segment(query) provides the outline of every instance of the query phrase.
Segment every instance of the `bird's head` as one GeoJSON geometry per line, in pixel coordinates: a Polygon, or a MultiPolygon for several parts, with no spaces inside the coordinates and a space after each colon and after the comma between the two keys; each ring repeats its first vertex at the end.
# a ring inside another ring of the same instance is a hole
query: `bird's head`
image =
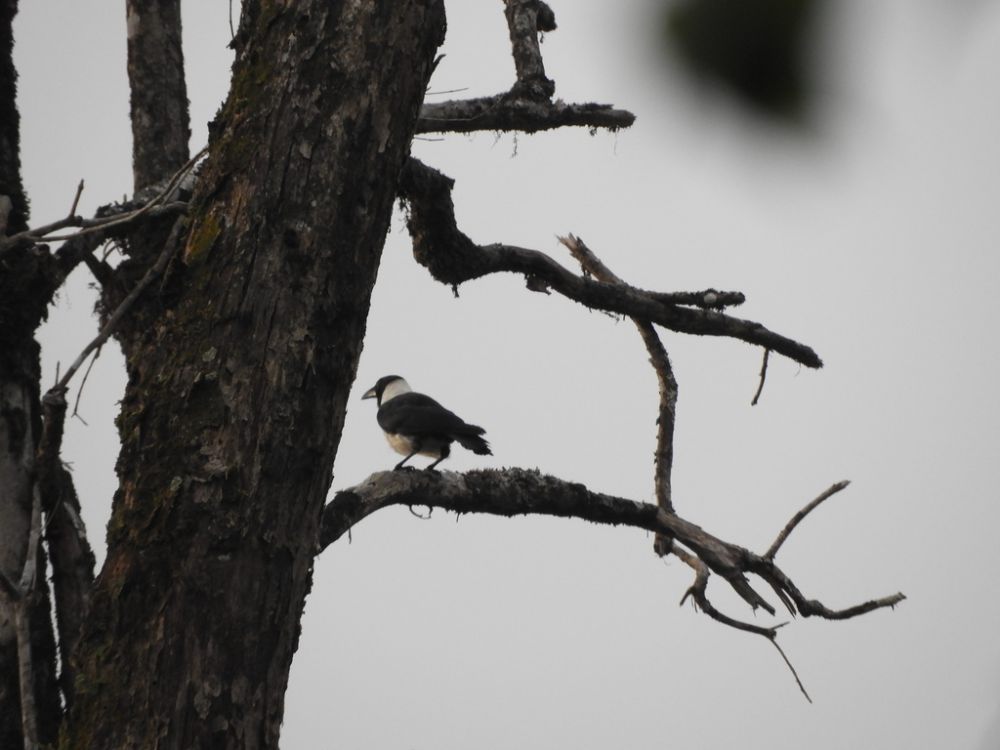
{"type": "Polygon", "coordinates": [[[379,406],[398,395],[412,391],[406,381],[401,376],[395,375],[389,375],[381,378],[376,382],[376,384],[363,394],[362,399],[375,398],[379,406]]]}

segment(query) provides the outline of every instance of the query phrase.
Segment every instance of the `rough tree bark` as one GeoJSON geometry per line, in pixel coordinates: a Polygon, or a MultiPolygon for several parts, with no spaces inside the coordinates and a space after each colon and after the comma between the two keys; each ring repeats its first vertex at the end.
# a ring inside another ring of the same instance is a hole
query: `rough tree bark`
{"type": "MultiPolygon", "coordinates": [[[[29,252],[0,260],[0,453],[0,576],[17,587],[25,567],[32,513],[34,454],[41,430],[39,348],[33,333],[44,317],[54,289],[51,258],[42,252],[29,252]]],[[[30,633],[30,649],[20,654],[35,655],[30,661],[33,713],[27,733],[29,741],[53,742],[60,710],[55,682],[55,642],[51,624],[49,594],[43,575],[22,600],[14,590],[0,591],[0,748],[14,748],[23,746],[21,685],[26,684],[20,669],[15,623],[19,617],[30,633]]],[[[16,75],[12,58],[12,23],[17,11],[17,0],[0,1],[0,197],[0,236],[12,235],[27,228],[28,203],[21,184],[19,149],[19,118],[16,106],[16,75]]],[[[45,551],[39,546],[35,564],[37,570],[45,571],[45,551]]]]}
{"type": "Polygon", "coordinates": [[[77,695],[64,739],[66,747],[276,747],[289,669],[317,545],[320,518],[365,328],[367,311],[401,165],[405,159],[445,22],[439,0],[360,3],[313,0],[286,6],[263,2],[244,5],[230,95],[215,125],[210,160],[203,171],[178,259],[158,301],[137,307],[131,327],[137,334],[122,338],[130,375],[119,424],[123,444],[105,564],[77,652],[77,695]]]}
{"type": "Polygon", "coordinates": [[[554,12],[541,0],[504,0],[517,79],[509,91],[489,97],[421,105],[444,29],[443,0],[303,0],[295,4],[244,0],[229,98],[211,129],[210,153],[191,201],[173,190],[188,168],[188,128],[178,0],[127,0],[136,199],[88,220],[74,215],[29,232],[19,172],[10,31],[16,0],[1,0],[0,131],[0,584],[0,747],[51,742],[61,725],[60,748],[277,748],[286,685],[315,556],[366,516],[389,505],[418,503],[460,512],[553,515],[655,531],[659,554],[675,554],[696,572],[686,596],[717,621],[775,640],[778,628],[735,620],[713,608],[704,591],[710,572],[721,576],[753,609],[775,610],[753,587],[763,581],[792,614],[842,619],[893,606],[904,598],[900,593],[837,611],[805,596],[773,559],[783,541],[808,512],[847,485],[838,482],[796,515],[764,555],[716,537],[675,513],[669,488],[676,384],[654,324],[678,332],[740,339],[814,368],[823,364],[811,348],[725,310],[744,301],[740,292],[654,292],[621,282],[577,237],[563,239],[584,269],[578,276],[533,249],[473,243],[458,227],[451,196],[454,181],[406,155],[414,132],[464,132],[500,128],[531,132],[570,125],[615,129],[632,124],[634,115],[607,105],[553,101],[555,83],[545,76],[537,33],[555,29],[554,12]],[[415,258],[438,280],[453,286],[492,272],[524,274],[532,291],[554,291],[587,307],[631,316],[643,335],[662,386],[655,477],[658,506],[595,493],[581,485],[517,469],[444,476],[382,472],[324,502],[363,339],[369,300],[394,199],[405,199],[415,258]],[[96,582],[72,484],[59,459],[66,382],[83,358],[40,400],[37,345],[32,336],[57,288],[79,262],[85,262],[102,285],[103,330],[92,346],[114,334],[125,352],[129,379],[118,422],[122,443],[105,566],[96,582]],[[51,555],[62,663],[60,712],[48,590],[22,576],[42,512],[47,530],[35,564],[44,571],[44,549],[51,555]],[[109,237],[118,240],[126,258],[113,269],[91,253],[109,237]],[[66,226],[84,228],[54,253],[41,242],[66,226]],[[30,685],[34,700],[20,701],[21,685],[30,685]]]}

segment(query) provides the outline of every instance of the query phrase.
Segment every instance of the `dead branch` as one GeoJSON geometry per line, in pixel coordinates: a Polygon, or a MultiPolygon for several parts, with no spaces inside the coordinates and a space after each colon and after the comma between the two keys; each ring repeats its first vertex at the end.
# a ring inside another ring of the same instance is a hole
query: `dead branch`
{"type": "Polygon", "coordinates": [[[537,278],[559,293],[592,309],[602,310],[648,321],[680,333],[734,338],[770,349],[808,367],[819,368],[823,362],[810,347],[776,333],[755,322],[732,317],[712,309],[693,309],[663,302],[653,293],[623,284],[607,284],[573,274],[546,255],[534,250],[498,244],[485,246],[476,244],[457,227],[451,195],[454,181],[411,157],[400,175],[399,196],[407,202],[409,209],[407,224],[412,238],[415,259],[427,268],[435,279],[451,287],[492,273],[509,272],[537,278]]]}
{"type": "Polygon", "coordinates": [[[539,32],[554,31],[556,26],[554,13],[547,4],[538,0],[505,0],[505,10],[517,79],[509,91],[492,96],[423,104],[416,128],[416,134],[455,132],[464,133],[480,131],[518,131],[530,133],[570,126],[608,129],[614,131],[631,126],[635,120],[635,114],[606,104],[552,102],[555,83],[546,77],[538,37],[539,32]]]}
{"type": "Polygon", "coordinates": [[[771,546],[764,555],[764,559],[773,560],[779,549],[792,531],[809,513],[828,498],[844,489],[850,484],[849,480],[843,480],[834,484],[826,490],[795,514],[781,531],[771,546]]]}
{"type": "MultiPolygon", "coordinates": [[[[113,228],[122,228],[135,223],[140,219],[180,213],[187,210],[187,202],[175,200],[168,202],[180,184],[191,172],[197,164],[208,152],[207,147],[200,151],[170,178],[162,189],[138,207],[124,212],[87,219],[77,216],[73,213],[61,220],[13,235],[0,241],[0,257],[11,250],[44,242],[66,241],[109,230],[113,228]],[[80,231],[64,235],[51,235],[56,231],[68,227],[81,227],[80,231]]],[[[75,211],[79,194],[72,205],[75,211]]]]}
{"type": "Polygon", "coordinates": [[[91,353],[102,346],[114,332],[133,304],[147,287],[164,272],[169,262],[179,247],[179,233],[186,224],[183,218],[178,218],[156,262],[149,269],[111,315],[97,337],[87,344],[57,383],[49,390],[48,394],[64,393],[69,382],[91,353]]]}
{"type": "Polygon", "coordinates": [[[414,472],[382,472],[374,474],[357,486],[338,492],[324,509],[319,544],[322,551],[368,515],[391,505],[413,506],[420,505],[460,513],[482,513],[509,517],[523,515],[545,515],[580,519],[602,524],[628,526],[668,535],[693,553],[709,569],[720,576],[754,609],[759,607],[774,615],[774,608],[753,589],[747,578],[748,574],[757,574],[778,592],[793,612],[830,619],[845,619],[886,607],[893,607],[906,597],[896,594],[842,610],[830,609],[817,600],[807,599],[775,562],[738,545],[721,540],[678,515],[667,513],[655,505],[590,491],[582,485],[524,469],[507,469],[502,471],[486,470],[457,474],[446,471],[436,475],[414,472]]]}
{"type": "Polygon", "coordinates": [[[599,128],[614,131],[632,126],[636,115],[608,104],[555,102],[520,99],[508,92],[492,96],[423,104],[415,131],[417,134],[438,133],[468,133],[482,131],[517,131],[531,133],[565,127],[599,128]]]}
{"type": "MultiPolygon", "coordinates": [[[[760,606],[773,615],[775,610],[749,585],[746,575],[753,572],[767,582],[792,614],[844,620],[885,607],[893,608],[906,597],[899,593],[841,610],[832,610],[816,600],[808,600],[771,558],[758,556],[746,549],[714,537],[697,526],[654,505],[591,492],[583,486],[518,468],[501,471],[477,471],[461,474],[445,472],[435,475],[412,472],[383,472],[372,475],[361,484],[338,493],[324,509],[319,547],[321,551],[371,513],[392,505],[436,507],[460,514],[475,512],[509,517],[532,514],[579,518],[596,523],[633,526],[673,539],[672,552],[695,571],[695,580],[682,597],[681,604],[690,597],[698,609],[723,625],[764,637],[776,648],[806,699],[812,701],[795,668],[777,641],[777,631],[787,623],[764,626],[738,620],[716,609],[706,595],[710,572],[718,573],[754,610],[760,606]]],[[[820,496],[798,515],[803,516],[826,497],[820,496]]],[[[790,523],[779,538],[785,538],[795,524],[790,523]]]]}
{"type": "Polygon", "coordinates": [[[763,356],[761,369],[759,375],[759,384],[751,403],[752,406],[757,405],[765,383],[770,350],[765,348],[763,356]]]}
{"type": "Polygon", "coordinates": [[[63,391],[48,392],[42,399],[43,430],[35,458],[35,486],[40,492],[42,509],[46,517],[44,531],[51,567],[60,653],[63,655],[59,679],[67,707],[72,705],[75,694],[75,665],[71,657],[75,652],[83,620],[89,609],[94,573],[95,561],[79,511],[79,502],[70,476],[62,463],[60,456],[67,404],[63,391]]]}
{"type": "Polygon", "coordinates": [[[680,547],[675,545],[673,553],[695,571],[695,581],[680,600],[682,605],[690,596],[696,607],[713,619],[729,627],[765,637],[777,650],[792,674],[800,690],[808,702],[813,703],[796,670],[777,641],[777,631],[788,623],[782,623],[769,627],[764,627],[731,618],[715,608],[707,597],[707,583],[710,575],[707,566],[699,559],[680,547]]]}
{"type": "MultiPolygon", "coordinates": [[[[678,388],[667,351],[653,325],[643,319],[632,318],[648,351],[659,384],[659,409],[657,421],[657,446],[654,455],[654,477],[655,493],[659,507],[668,513],[673,513],[671,478],[673,455],[673,439],[678,388]]],[[[578,262],[584,272],[605,283],[620,285],[626,284],[606,266],[581,239],[571,234],[566,237],[558,238],[578,262]]],[[[657,534],[653,547],[660,556],[668,554],[671,548],[671,538],[657,534]]]]}
{"type": "MultiPolygon", "coordinates": [[[[512,90],[525,98],[540,100],[548,100],[555,91],[555,83],[546,77],[538,39],[539,27],[539,9],[537,0],[505,0],[505,16],[508,23],[512,54],[515,63],[517,82],[512,90]]],[[[554,14],[551,18],[551,27],[554,28],[554,14]]]]}

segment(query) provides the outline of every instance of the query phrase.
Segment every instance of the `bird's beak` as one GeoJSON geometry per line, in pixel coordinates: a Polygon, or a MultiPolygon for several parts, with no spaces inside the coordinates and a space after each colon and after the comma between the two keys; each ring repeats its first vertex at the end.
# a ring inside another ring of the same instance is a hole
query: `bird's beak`
{"type": "Polygon", "coordinates": [[[375,388],[373,387],[363,394],[362,400],[366,399],[375,398],[376,394],[375,388]]]}

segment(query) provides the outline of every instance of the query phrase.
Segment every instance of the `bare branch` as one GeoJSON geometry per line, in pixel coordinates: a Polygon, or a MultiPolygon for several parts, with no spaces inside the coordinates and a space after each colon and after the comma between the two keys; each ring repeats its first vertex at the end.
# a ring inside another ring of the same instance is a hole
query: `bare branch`
{"type": "Polygon", "coordinates": [[[85,183],[82,178],[79,183],[68,215],[71,216],[75,216],[79,201],[83,191],[85,183]]]}
{"type": "Polygon", "coordinates": [[[570,126],[607,129],[613,131],[631,126],[635,120],[635,115],[607,104],[587,103],[567,103],[560,101],[537,100],[518,98],[509,91],[494,96],[423,104],[416,128],[416,134],[456,132],[463,133],[482,131],[518,131],[531,133],[570,126]]]}
{"type": "Polygon", "coordinates": [[[781,600],[793,602],[804,617],[815,615],[830,619],[844,619],[896,604],[906,598],[901,594],[870,601],[845,610],[831,610],[820,602],[806,598],[773,560],[765,559],[742,547],[722,540],[677,515],[665,512],[655,505],[592,492],[582,485],[521,469],[509,469],[502,471],[477,471],[460,474],[445,472],[436,475],[414,472],[381,472],[372,475],[361,484],[337,493],[324,509],[319,542],[320,549],[324,549],[364,518],[382,508],[394,505],[412,506],[419,505],[462,513],[484,513],[503,516],[542,515],[577,518],[603,524],[629,526],[668,535],[691,551],[713,572],[718,573],[753,609],[759,607],[774,615],[774,609],[748,584],[747,573],[754,573],[784,593],[781,600]]]}
{"type": "Polygon", "coordinates": [[[79,511],[79,503],[71,478],[61,462],[60,455],[67,403],[62,391],[48,393],[42,398],[43,430],[36,454],[36,487],[40,490],[43,510],[46,516],[45,534],[51,567],[61,659],[60,683],[67,708],[72,705],[75,695],[76,666],[73,659],[84,619],[89,609],[95,561],[79,511]]]}
{"type": "Polygon", "coordinates": [[[706,590],[710,574],[708,567],[697,557],[689,553],[682,547],[675,545],[674,554],[695,571],[695,580],[685,593],[680,602],[681,606],[690,597],[697,608],[713,619],[729,627],[773,639],[776,635],[777,627],[763,627],[734,619],[724,614],[715,608],[707,598],[706,590]]]}
{"type": "Polygon", "coordinates": [[[178,219],[156,262],[146,272],[142,278],[114,311],[98,335],[82,351],[60,379],[50,390],[48,394],[64,393],[69,381],[86,360],[90,353],[99,348],[108,340],[138,297],[154,280],[160,276],[179,247],[179,232],[185,224],[184,219],[178,219]]]}
{"type": "Polygon", "coordinates": [[[453,180],[411,157],[401,173],[399,194],[409,205],[408,227],[413,241],[415,258],[439,281],[452,286],[493,273],[508,272],[537,277],[554,290],[590,308],[621,314],[655,323],[680,333],[730,337],[768,348],[808,367],[821,368],[822,362],[811,348],[767,329],[759,323],[735,318],[713,310],[693,309],[662,303],[652,293],[626,285],[605,284],[575,275],[544,254],[534,250],[502,245],[478,246],[457,227],[451,195],[453,180]]]}
{"type": "Polygon", "coordinates": [[[78,410],[83,391],[92,369],[100,355],[102,350],[102,346],[98,346],[95,350],[81,382],[78,390],[73,409],[72,416],[84,419],[79,414],[78,410]]]}
{"type": "Polygon", "coordinates": [[[321,529],[320,550],[326,547],[366,516],[389,505],[420,505],[463,513],[478,512],[504,516],[535,514],[579,518],[602,524],[627,525],[669,535],[677,542],[671,551],[695,571],[695,580],[680,602],[691,598],[699,609],[713,619],[729,627],[765,637],[775,645],[807,700],[811,700],[791,661],[775,641],[781,624],[763,626],[738,620],[718,611],[705,594],[711,571],[718,573],[754,608],[760,606],[774,613],[747,583],[745,573],[756,573],[771,585],[794,615],[796,607],[805,617],[815,615],[830,619],[845,619],[897,604],[906,598],[901,593],[871,601],[843,610],[831,610],[820,602],[807,599],[771,558],[757,556],[742,547],[719,540],[695,525],[655,506],[593,492],[580,485],[529,471],[510,469],[502,471],[479,471],[460,474],[445,472],[433,475],[413,472],[383,472],[374,474],[358,486],[339,492],[324,510],[321,529]]]}
{"type": "Polygon", "coordinates": [[[778,642],[776,638],[771,638],[770,641],[772,645],[776,648],[791,672],[801,692],[809,703],[813,702],[793,665],[778,642]]]}
{"type": "MultiPolygon", "coordinates": [[[[657,421],[657,446],[654,456],[654,475],[655,493],[659,507],[668,513],[673,513],[671,478],[673,455],[673,437],[675,425],[675,411],[678,389],[668,354],[652,324],[640,319],[632,318],[648,351],[659,384],[659,411],[657,421]]],[[[605,283],[624,285],[623,281],[600,260],[580,238],[571,235],[558,238],[580,264],[584,272],[605,283]]],[[[672,541],[669,537],[659,534],[655,537],[654,548],[660,556],[670,553],[672,541]]]]}
{"type": "Polygon", "coordinates": [[[681,604],[690,596],[697,607],[713,619],[730,627],[763,636],[774,645],[792,674],[800,690],[808,702],[812,701],[794,667],[783,650],[777,642],[777,632],[785,623],[770,627],[763,627],[733,619],[717,610],[707,598],[706,591],[709,574],[708,568],[697,558],[682,548],[675,546],[673,552],[696,572],[695,581],[682,597],[681,604]]]}
{"type": "Polygon", "coordinates": [[[763,389],[766,378],[770,349],[765,349],[763,355],[759,384],[751,403],[752,406],[757,405],[763,389]]]}
{"type": "Polygon", "coordinates": [[[893,608],[906,599],[905,595],[898,593],[877,599],[870,600],[860,604],[840,610],[831,609],[819,601],[807,599],[787,576],[772,560],[754,555],[747,562],[747,570],[763,578],[774,587],[780,587],[794,603],[801,615],[805,617],[815,616],[831,620],[841,620],[850,619],[882,608],[893,608]]]}
{"type": "Polygon", "coordinates": [[[0,241],[0,257],[18,247],[23,247],[45,241],[50,242],[70,240],[136,223],[140,218],[149,218],[185,212],[188,204],[181,201],[166,202],[174,193],[181,183],[208,152],[207,146],[201,150],[172,176],[161,190],[139,207],[122,213],[116,211],[110,215],[86,219],[71,215],[61,220],[13,235],[0,241]],[[52,236],[51,233],[70,226],[83,227],[80,231],[65,235],[52,236]]]}
{"type": "MultiPolygon", "coordinates": [[[[538,40],[539,22],[539,3],[535,0],[504,0],[512,53],[516,67],[517,82],[512,90],[527,98],[546,101],[555,91],[555,83],[546,77],[538,40]]],[[[552,15],[550,27],[555,28],[554,15],[552,15]]]]}
{"type": "Polygon", "coordinates": [[[828,498],[844,489],[850,484],[850,480],[842,480],[832,485],[793,516],[780,533],[763,557],[768,560],[773,560],[779,549],[796,526],[813,510],[828,498]]]}
{"type": "Polygon", "coordinates": [[[492,96],[423,104],[416,128],[416,134],[439,132],[509,131],[534,132],[569,126],[581,126],[593,129],[602,128],[614,131],[631,126],[635,119],[633,113],[604,104],[552,102],[555,83],[546,77],[539,44],[539,32],[555,30],[555,15],[547,4],[538,0],[505,0],[505,14],[508,24],[517,80],[509,91],[492,96]]]}

